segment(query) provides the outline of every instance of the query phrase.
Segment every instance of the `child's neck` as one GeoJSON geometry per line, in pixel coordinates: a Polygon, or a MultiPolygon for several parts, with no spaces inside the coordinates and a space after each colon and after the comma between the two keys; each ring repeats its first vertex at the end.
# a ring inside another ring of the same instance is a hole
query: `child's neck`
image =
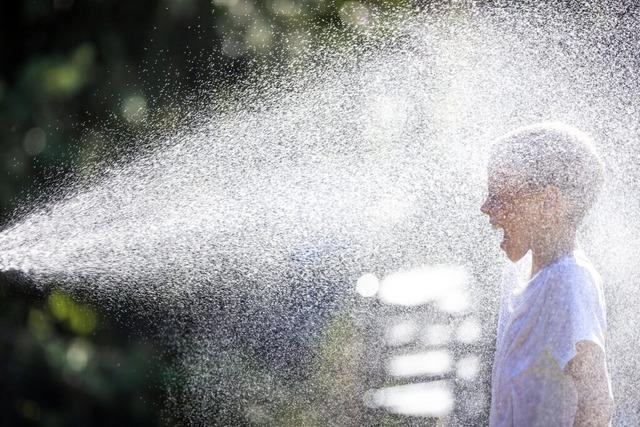
{"type": "Polygon", "coordinates": [[[561,231],[556,229],[548,239],[542,239],[544,242],[538,247],[532,248],[532,260],[531,277],[533,277],[542,269],[575,249],[576,245],[576,234],[575,230],[570,230],[566,229],[561,231]]]}

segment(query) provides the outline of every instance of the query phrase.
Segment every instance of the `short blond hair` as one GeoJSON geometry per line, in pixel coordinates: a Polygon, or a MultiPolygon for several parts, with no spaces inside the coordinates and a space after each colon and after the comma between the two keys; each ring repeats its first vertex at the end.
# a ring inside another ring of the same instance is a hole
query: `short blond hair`
{"type": "Polygon", "coordinates": [[[559,189],[568,206],[570,218],[578,225],[595,202],[604,184],[604,165],[595,148],[594,142],[591,136],[575,127],[559,122],[543,122],[519,128],[499,138],[492,146],[488,169],[495,171],[504,171],[522,180],[524,184],[534,188],[543,188],[553,185],[559,189]]]}

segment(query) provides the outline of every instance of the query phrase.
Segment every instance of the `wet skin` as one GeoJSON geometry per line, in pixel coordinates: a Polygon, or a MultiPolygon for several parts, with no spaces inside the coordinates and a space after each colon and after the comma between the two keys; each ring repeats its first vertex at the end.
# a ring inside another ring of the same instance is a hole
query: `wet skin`
{"type": "Polygon", "coordinates": [[[542,217],[542,207],[541,192],[529,188],[516,178],[502,173],[490,172],[488,183],[488,194],[480,210],[488,216],[492,229],[503,229],[503,239],[500,244],[501,248],[512,262],[517,262],[530,250],[536,237],[535,232],[545,228],[540,224],[542,217]]]}

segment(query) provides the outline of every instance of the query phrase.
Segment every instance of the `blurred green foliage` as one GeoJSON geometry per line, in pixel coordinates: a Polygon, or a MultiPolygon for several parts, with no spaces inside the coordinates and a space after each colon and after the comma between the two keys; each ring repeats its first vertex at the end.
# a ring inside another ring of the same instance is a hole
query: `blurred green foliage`
{"type": "Polygon", "coordinates": [[[149,0],[130,2],[111,0],[31,0],[23,2],[4,2],[0,16],[0,131],[2,161],[0,167],[0,213],[6,216],[25,196],[44,193],[62,175],[86,161],[82,154],[95,148],[107,153],[126,143],[127,131],[138,131],[150,115],[161,121],[171,121],[181,114],[180,101],[199,96],[203,87],[220,87],[243,78],[257,57],[266,56],[286,61],[327,32],[339,27],[366,29],[374,10],[411,5],[411,0],[204,0],[149,0]]]}
{"type": "Polygon", "coordinates": [[[49,426],[124,425],[159,425],[161,413],[156,405],[162,398],[161,379],[168,368],[156,354],[157,349],[148,342],[130,340],[122,330],[89,306],[78,303],[67,294],[56,291],[46,297],[30,295],[2,284],[0,300],[0,394],[0,426],[29,425],[49,426]]]}
{"type": "MultiPolygon", "coordinates": [[[[6,222],[14,211],[55,188],[72,171],[96,159],[90,153],[113,153],[136,141],[132,136],[144,130],[151,118],[160,123],[172,123],[188,112],[181,106],[202,95],[203,88],[222,88],[247,76],[255,60],[265,56],[286,62],[334,28],[344,27],[357,32],[367,28],[373,8],[412,7],[412,0],[149,0],[129,1],[107,0],[30,0],[3,2],[0,11],[0,217],[6,222]]],[[[0,425],[84,426],[89,425],[155,425],[162,422],[158,405],[163,397],[159,385],[167,375],[156,344],[125,332],[126,327],[135,321],[122,312],[117,324],[94,308],[62,292],[40,293],[0,280],[0,425]]],[[[317,381],[326,383],[336,372],[319,370],[317,381]]],[[[351,387],[351,379],[338,372],[345,388],[351,387]]],[[[346,339],[343,329],[337,328],[335,336],[346,339]]],[[[331,366],[332,354],[326,352],[327,366],[331,366]]],[[[328,349],[337,344],[330,340],[328,349]]]]}

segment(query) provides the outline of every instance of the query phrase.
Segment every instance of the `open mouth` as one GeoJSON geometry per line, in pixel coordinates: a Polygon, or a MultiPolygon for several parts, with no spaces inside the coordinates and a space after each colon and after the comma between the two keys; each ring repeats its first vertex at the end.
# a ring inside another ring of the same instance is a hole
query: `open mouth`
{"type": "Polygon", "coordinates": [[[504,249],[506,244],[506,242],[508,238],[507,233],[505,229],[502,228],[500,229],[503,233],[502,239],[500,245],[501,249],[505,250],[504,249]]]}
{"type": "Polygon", "coordinates": [[[500,245],[500,246],[503,250],[505,246],[508,238],[508,234],[506,230],[500,225],[492,222],[491,225],[492,225],[492,229],[502,233],[500,245]]]}

